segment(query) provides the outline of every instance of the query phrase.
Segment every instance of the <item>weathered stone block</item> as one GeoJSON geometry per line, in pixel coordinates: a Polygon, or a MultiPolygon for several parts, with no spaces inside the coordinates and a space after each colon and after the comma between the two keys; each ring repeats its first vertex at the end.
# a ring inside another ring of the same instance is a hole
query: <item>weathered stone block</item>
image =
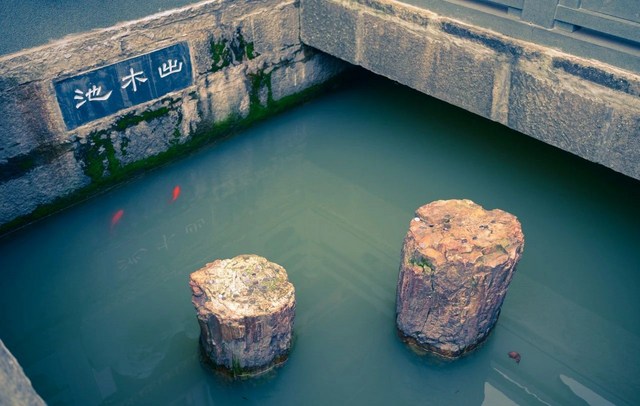
{"type": "Polygon", "coordinates": [[[640,104],[634,96],[618,92],[599,85],[586,83],[568,75],[549,72],[543,75],[525,65],[514,71],[511,77],[510,107],[508,121],[510,127],[548,143],[592,161],[599,162],[636,178],[640,172],[640,104]]]}
{"type": "Polygon", "coordinates": [[[444,37],[434,43],[431,65],[432,69],[429,81],[422,90],[431,95],[445,101],[487,118],[491,117],[495,71],[501,62],[499,56],[489,49],[469,41],[459,40],[454,40],[444,37]]]}
{"type": "Polygon", "coordinates": [[[285,269],[278,265],[256,255],[241,255],[231,259],[217,260],[190,275],[190,285],[193,293],[192,301],[196,309],[201,331],[200,341],[204,351],[214,364],[236,375],[261,373],[286,360],[291,345],[292,331],[295,312],[295,289],[289,281],[285,269]]]}
{"type": "Polygon", "coordinates": [[[76,160],[73,152],[67,152],[50,163],[36,167],[20,177],[0,184],[0,225],[22,215],[26,215],[41,205],[51,203],[60,197],[65,196],[90,183],[90,178],[85,175],[81,166],[76,160]]]}
{"type": "Polygon", "coordinates": [[[358,19],[357,11],[347,9],[344,5],[330,1],[318,0],[307,0],[301,6],[301,26],[300,37],[303,42],[339,58],[351,62],[356,60],[357,41],[360,41],[357,35],[358,19]]]}
{"type": "Polygon", "coordinates": [[[57,129],[48,105],[47,90],[43,84],[38,82],[21,85],[16,85],[4,91],[0,91],[0,136],[0,161],[15,156],[28,153],[42,144],[48,144],[59,142],[60,138],[53,129],[57,129]]]}
{"type": "Polygon", "coordinates": [[[377,15],[363,13],[361,19],[362,30],[360,34],[362,38],[359,49],[359,64],[371,71],[388,77],[416,89],[423,90],[429,81],[432,73],[431,64],[431,57],[428,52],[431,46],[431,41],[425,30],[414,31],[405,25],[391,23],[386,19],[377,15]]]}
{"type": "Polygon", "coordinates": [[[198,115],[201,120],[214,122],[221,121],[233,114],[240,116],[246,116],[249,112],[249,84],[244,72],[245,68],[240,66],[230,68],[226,71],[210,75],[198,86],[201,90],[198,94],[198,115]]]}
{"type": "Polygon", "coordinates": [[[168,110],[164,113],[163,107],[151,111],[161,112],[160,115],[152,120],[144,121],[118,132],[114,132],[114,148],[120,164],[125,165],[148,158],[163,152],[170,148],[171,145],[179,142],[182,137],[182,133],[180,129],[180,113],[175,109],[168,110]],[[149,137],[150,132],[157,135],[154,137],[149,137]]]}
{"type": "Polygon", "coordinates": [[[283,4],[272,10],[268,13],[259,13],[252,15],[244,25],[243,30],[246,34],[247,40],[254,44],[254,49],[256,54],[262,54],[272,52],[278,52],[288,47],[296,45],[300,43],[299,34],[298,30],[286,29],[282,29],[282,27],[295,27],[299,25],[299,5],[292,2],[283,4]]]}
{"type": "Polygon", "coordinates": [[[636,179],[640,179],[640,111],[629,108],[624,110],[620,109],[613,112],[610,120],[610,124],[606,131],[607,146],[601,162],[608,162],[608,166],[617,171],[628,175],[636,179]]]}
{"type": "MultiPolygon", "coordinates": [[[[271,73],[271,81],[272,99],[278,101],[284,97],[292,95],[302,91],[310,86],[317,85],[322,83],[337,75],[345,69],[347,65],[341,61],[321,52],[309,50],[307,53],[312,55],[308,57],[304,57],[300,61],[275,69],[271,73]]],[[[304,52],[299,52],[304,56],[304,52]]]]}
{"type": "Polygon", "coordinates": [[[515,216],[498,209],[488,211],[469,200],[449,200],[432,202],[418,209],[404,241],[397,290],[397,326],[400,332],[410,343],[444,357],[457,357],[473,349],[487,337],[496,322],[511,279],[524,247],[524,238],[520,224],[515,216]]]}

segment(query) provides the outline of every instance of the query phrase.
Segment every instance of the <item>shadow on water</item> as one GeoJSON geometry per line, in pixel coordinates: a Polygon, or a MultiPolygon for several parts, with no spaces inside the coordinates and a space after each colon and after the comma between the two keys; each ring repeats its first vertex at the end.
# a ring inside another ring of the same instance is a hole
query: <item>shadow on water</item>
{"type": "Polygon", "coordinates": [[[640,183],[376,76],[361,72],[352,85],[263,123],[220,144],[215,145],[1,239],[0,334],[48,404],[311,404],[385,405],[390,404],[640,404],[640,276],[636,255],[640,240],[640,183]],[[395,292],[402,240],[416,208],[432,200],[467,197],[488,208],[498,207],[517,215],[525,229],[525,249],[494,331],[479,349],[455,362],[439,363],[411,352],[395,333],[395,292]],[[204,368],[198,357],[198,329],[187,275],[216,258],[229,258],[242,253],[256,253],[284,266],[296,288],[295,346],[286,363],[268,376],[254,380],[229,381],[204,368]],[[519,365],[507,356],[515,350],[523,356],[519,365]],[[112,215],[123,212],[117,224],[111,227],[112,215]],[[179,197],[172,198],[176,185],[180,187],[179,197]]]}

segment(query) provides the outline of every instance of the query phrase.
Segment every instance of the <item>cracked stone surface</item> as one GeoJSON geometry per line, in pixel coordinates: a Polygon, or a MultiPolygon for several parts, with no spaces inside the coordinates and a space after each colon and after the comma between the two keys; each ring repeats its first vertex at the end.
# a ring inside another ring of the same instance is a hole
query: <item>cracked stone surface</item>
{"type": "Polygon", "coordinates": [[[200,340],[204,351],[214,364],[230,371],[235,375],[254,374],[263,372],[284,361],[290,348],[295,310],[295,289],[288,279],[286,271],[283,267],[257,255],[241,255],[230,259],[218,259],[190,275],[190,284],[193,295],[192,301],[196,309],[201,331],[200,340]]]}
{"type": "Polygon", "coordinates": [[[410,344],[444,357],[455,358],[473,349],[487,337],[497,320],[510,282],[524,247],[524,236],[519,222],[515,216],[499,209],[487,210],[469,200],[440,200],[424,205],[417,210],[404,240],[397,289],[396,313],[398,330],[410,344]]]}

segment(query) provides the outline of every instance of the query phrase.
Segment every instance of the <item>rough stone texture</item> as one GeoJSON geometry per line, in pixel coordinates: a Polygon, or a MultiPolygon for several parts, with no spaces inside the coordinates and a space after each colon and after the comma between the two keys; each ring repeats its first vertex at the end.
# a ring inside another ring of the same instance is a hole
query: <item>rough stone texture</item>
{"type": "Polygon", "coordinates": [[[427,350],[446,357],[456,357],[472,349],[485,339],[496,322],[516,265],[520,258],[524,247],[524,238],[520,224],[515,216],[498,209],[488,211],[469,200],[446,200],[432,202],[418,209],[404,240],[397,292],[397,325],[400,332],[411,342],[427,350]]]}
{"type": "Polygon", "coordinates": [[[295,291],[293,285],[289,282],[284,268],[259,256],[253,255],[242,255],[231,259],[217,260],[190,275],[190,285],[193,293],[192,301],[196,309],[201,331],[201,343],[205,352],[215,365],[220,366],[236,374],[262,372],[284,361],[291,346],[292,331],[295,312],[295,291]]]}
{"type": "Polygon", "coordinates": [[[15,212],[27,213],[33,211],[40,205],[53,201],[59,196],[63,196],[89,184],[90,180],[82,171],[80,165],[74,157],[73,152],[67,152],[54,160],[34,168],[18,178],[8,180],[0,185],[0,224],[8,222],[15,218],[15,212]]]}
{"type": "Polygon", "coordinates": [[[127,173],[127,167],[172,150],[186,143],[199,144],[203,138],[214,139],[222,134],[225,126],[267,113],[279,101],[326,81],[340,72],[347,65],[334,58],[304,46],[299,39],[299,3],[294,0],[210,0],[107,28],[70,36],[42,46],[0,57],[0,207],[0,227],[21,216],[27,215],[40,206],[51,203],[78,190],[127,173]],[[86,124],[67,132],[56,100],[53,81],[144,54],[183,41],[189,43],[195,84],[187,88],[86,124]]]}
{"type": "Polygon", "coordinates": [[[301,0],[301,37],[304,43],[492,120],[636,179],[640,179],[640,75],[591,59],[584,59],[532,43],[514,39],[483,28],[438,15],[428,10],[390,0],[301,0]]]}
{"type": "MultiPolygon", "coordinates": [[[[361,47],[355,42],[359,39],[358,30],[358,22],[360,17],[357,12],[349,8],[351,3],[341,3],[330,1],[315,1],[313,2],[304,4],[301,16],[304,20],[303,26],[301,26],[301,34],[306,37],[302,40],[307,44],[322,44],[325,48],[330,50],[331,54],[337,57],[355,64],[358,49],[361,47]]],[[[316,45],[311,45],[317,48],[321,48],[316,45]]]]}
{"type": "Polygon", "coordinates": [[[30,381],[26,376],[15,358],[9,351],[0,339],[0,405],[7,406],[30,406],[45,405],[43,400],[35,391],[32,386],[30,381]]]}
{"type": "Polygon", "coordinates": [[[435,97],[485,117],[490,117],[493,100],[494,79],[496,68],[502,62],[497,54],[491,50],[475,44],[464,44],[457,41],[442,41],[434,50],[431,63],[431,79],[426,85],[426,91],[435,97]]]}
{"type": "Polygon", "coordinates": [[[366,13],[362,17],[362,36],[366,38],[384,38],[384,41],[370,41],[368,47],[360,47],[361,53],[359,60],[366,61],[367,69],[379,74],[387,73],[388,77],[417,89],[430,84],[423,82],[418,72],[430,69],[432,61],[431,52],[432,44],[428,36],[419,30],[407,29],[406,25],[396,24],[389,24],[384,16],[375,15],[366,13]],[[385,51],[389,44],[394,44],[395,49],[393,53],[385,51]]]}
{"type": "Polygon", "coordinates": [[[615,170],[640,179],[640,98],[636,95],[615,91],[600,85],[592,85],[561,70],[550,72],[543,77],[537,73],[538,66],[524,63],[512,72],[508,120],[508,125],[512,128],[589,160],[603,163],[615,170]]]}

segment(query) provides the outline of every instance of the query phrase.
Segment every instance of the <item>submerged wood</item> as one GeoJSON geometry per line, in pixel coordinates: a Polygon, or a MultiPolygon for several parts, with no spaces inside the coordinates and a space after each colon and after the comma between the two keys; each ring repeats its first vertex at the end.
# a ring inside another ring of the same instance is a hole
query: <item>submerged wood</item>
{"type": "Polygon", "coordinates": [[[496,322],[516,266],[523,252],[524,238],[520,224],[516,217],[504,211],[496,209],[489,211],[469,200],[440,200],[418,208],[404,241],[397,290],[397,327],[403,338],[411,344],[443,357],[456,358],[478,346],[489,334],[496,322]]]}
{"type": "Polygon", "coordinates": [[[292,331],[295,312],[295,291],[284,268],[257,255],[241,255],[231,259],[217,260],[190,275],[190,283],[192,294],[192,301],[196,309],[201,331],[200,341],[204,352],[214,365],[227,371],[236,376],[260,374],[285,361],[291,346],[292,331]]]}

